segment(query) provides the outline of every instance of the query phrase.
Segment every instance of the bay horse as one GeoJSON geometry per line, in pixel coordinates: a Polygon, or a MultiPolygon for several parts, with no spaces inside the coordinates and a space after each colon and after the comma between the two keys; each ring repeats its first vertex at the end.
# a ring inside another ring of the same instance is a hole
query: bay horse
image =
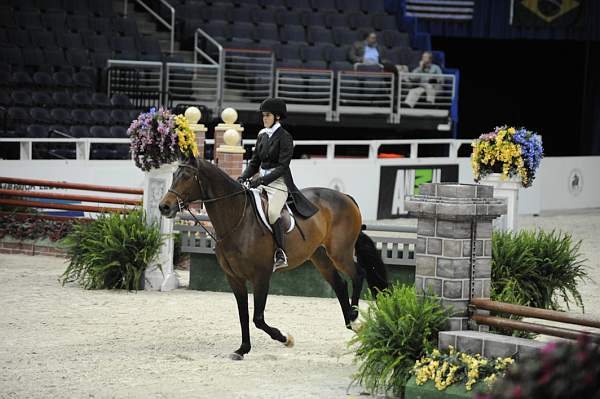
{"type": "MultiPolygon", "coordinates": [[[[251,203],[253,199],[249,190],[212,163],[197,158],[189,158],[180,163],[174,174],[171,187],[158,204],[162,216],[172,218],[190,203],[197,200],[203,202],[216,234],[215,255],[224,272],[237,301],[242,337],[241,346],[229,356],[234,360],[241,360],[251,349],[249,323],[247,281],[253,285],[254,299],[254,310],[253,321],[256,327],[266,332],[271,338],[291,347],[294,342],[292,335],[285,335],[265,322],[264,313],[272,273],[275,244],[271,234],[259,220],[251,203]]],[[[357,308],[364,277],[372,290],[383,290],[388,286],[386,270],[373,241],[362,232],[362,220],[358,205],[350,196],[328,188],[308,188],[301,191],[319,209],[316,214],[306,220],[296,216],[297,227],[288,234],[285,250],[288,256],[288,266],[280,271],[294,269],[309,259],[332,287],[339,301],[347,328],[356,328],[357,308]],[[352,298],[349,300],[347,284],[338,272],[346,274],[352,281],[352,298]],[[356,252],[357,262],[353,261],[356,252]]]]}

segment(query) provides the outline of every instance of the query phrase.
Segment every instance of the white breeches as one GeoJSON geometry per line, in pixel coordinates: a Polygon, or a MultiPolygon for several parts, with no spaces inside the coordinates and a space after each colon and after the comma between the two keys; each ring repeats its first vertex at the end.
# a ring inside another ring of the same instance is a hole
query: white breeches
{"type": "Polygon", "coordinates": [[[288,191],[282,176],[266,186],[259,186],[266,191],[268,198],[268,214],[267,216],[270,224],[273,225],[281,215],[281,211],[285,205],[288,195],[288,191]]]}

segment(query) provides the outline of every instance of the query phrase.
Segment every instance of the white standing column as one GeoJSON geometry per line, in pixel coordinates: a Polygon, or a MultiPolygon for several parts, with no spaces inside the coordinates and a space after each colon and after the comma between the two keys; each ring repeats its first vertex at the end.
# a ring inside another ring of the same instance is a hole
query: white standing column
{"type": "Polygon", "coordinates": [[[494,229],[505,231],[511,231],[516,232],[518,229],[518,206],[519,188],[522,187],[521,180],[519,177],[512,177],[506,180],[502,180],[502,175],[498,173],[493,173],[481,179],[481,184],[489,185],[494,187],[494,198],[505,198],[507,202],[507,213],[494,220],[493,225],[494,229]]]}
{"type": "Polygon", "coordinates": [[[173,261],[174,244],[172,239],[174,219],[167,219],[161,215],[158,207],[161,199],[171,186],[173,174],[176,168],[176,164],[166,164],[157,169],[146,172],[144,183],[144,190],[143,199],[144,209],[148,224],[156,224],[159,228],[164,240],[158,256],[147,268],[145,272],[145,290],[168,291],[177,288],[179,284],[176,276],[174,272],[173,261]]]}

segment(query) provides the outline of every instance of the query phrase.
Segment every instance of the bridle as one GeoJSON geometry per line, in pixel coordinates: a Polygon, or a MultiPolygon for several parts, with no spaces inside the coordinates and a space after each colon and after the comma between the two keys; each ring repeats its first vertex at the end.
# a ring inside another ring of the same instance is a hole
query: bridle
{"type": "MultiPolygon", "coordinates": [[[[231,235],[233,233],[240,227],[245,216],[248,199],[247,195],[244,196],[244,203],[242,215],[235,226],[231,230],[221,237],[217,238],[207,229],[201,223],[191,211],[189,208],[189,204],[191,201],[183,198],[182,194],[171,188],[167,191],[175,195],[177,202],[179,211],[187,210],[194,220],[196,225],[200,225],[211,238],[217,243],[221,242],[231,235]]],[[[209,203],[217,202],[224,199],[231,198],[243,193],[246,193],[248,189],[242,184],[242,190],[237,191],[226,195],[213,198],[205,199],[199,198],[204,204],[209,203]]],[[[194,179],[199,187],[202,188],[199,180],[197,167],[190,165],[182,164],[178,167],[183,167],[192,168],[194,175],[194,179]]]]}

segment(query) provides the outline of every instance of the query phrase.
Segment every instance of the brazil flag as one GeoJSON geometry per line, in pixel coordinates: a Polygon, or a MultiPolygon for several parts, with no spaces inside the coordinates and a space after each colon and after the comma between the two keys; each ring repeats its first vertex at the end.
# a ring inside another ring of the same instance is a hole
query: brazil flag
{"type": "Polygon", "coordinates": [[[513,12],[512,24],[518,26],[554,28],[559,28],[574,27],[580,25],[583,21],[584,9],[586,0],[512,0],[513,12]]]}

